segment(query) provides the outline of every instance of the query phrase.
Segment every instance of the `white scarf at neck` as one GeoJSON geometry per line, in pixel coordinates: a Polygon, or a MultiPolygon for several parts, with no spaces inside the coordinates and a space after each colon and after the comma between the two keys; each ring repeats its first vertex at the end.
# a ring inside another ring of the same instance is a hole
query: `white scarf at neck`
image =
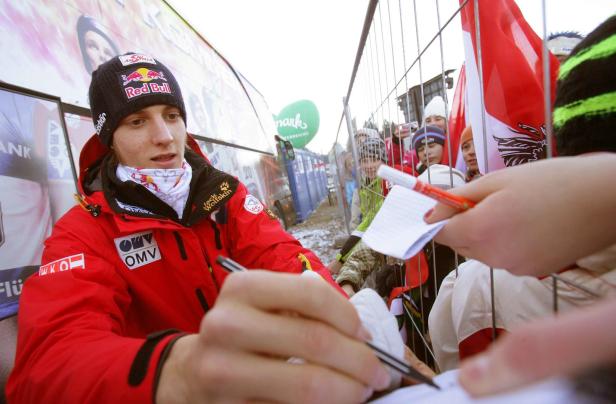
{"type": "Polygon", "coordinates": [[[186,202],[188,198],[192,173],[192,167],[184,160],[181,167],[176,169],[147,169],[135,168],[118,164],[116,172],[117,177],[123,182],[130,180],[143,186],[164,202],[170,206],[177,212],[179,219],[182,218],[186,202]]]}

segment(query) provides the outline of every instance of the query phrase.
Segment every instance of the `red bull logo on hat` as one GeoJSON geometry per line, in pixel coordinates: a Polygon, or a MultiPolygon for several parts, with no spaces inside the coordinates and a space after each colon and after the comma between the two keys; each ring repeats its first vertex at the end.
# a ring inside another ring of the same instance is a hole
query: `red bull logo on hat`
{"type": "Polygon", "coordinates": [[[171,94],[172,92],[163,71],[154,70],[142,67],[135,70],[127,74],[121,74],[122,85],[124,86],[125,94],[129,100],[135,97],[152,93],[166,93],[171,94]],[[157,83],[151,81],[161,81],[164,83],[157,83]]]}
{"type": "Polygon", "coordinates": [[[127,75],[122,75],[123,87],[133,82],[148,82],[157,79],[167,81],[162,71],[151,70],[146,68],[138,68],[131,73],[127,75]]]}

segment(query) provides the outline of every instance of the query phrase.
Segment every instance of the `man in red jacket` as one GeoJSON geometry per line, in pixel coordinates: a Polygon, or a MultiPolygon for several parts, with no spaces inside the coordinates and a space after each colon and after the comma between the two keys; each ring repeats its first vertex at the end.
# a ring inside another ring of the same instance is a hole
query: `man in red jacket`
{"type": "Polygon", "coordinates": [[[80,203],[58,221],[45,245],[40,271],[27,281],[20,302],[18,347],[15,366],[6,390],[11,402],[128,402],[305,401],[359,402],[390,383],[388,373],[362,341],[369,338],[351,304],[329,284],[334,282],[317,258],[287,234],[237,179],[212,167],[186,132],[186,114],[180,88],[169,69],[148,55],[124,54],[104,63],[92,74],[90,101],[97,134],[88,141],[80,156],[80,203]],[[270,269],[229,275],[215,262],[218,255],[228,256],[249,268],[270,269]],[[299,273],[306,268],[314,270],[328,282],[269,271],[299,273]],[[303,366],[287,362],[290,356],[307,360],[303,366]]]}

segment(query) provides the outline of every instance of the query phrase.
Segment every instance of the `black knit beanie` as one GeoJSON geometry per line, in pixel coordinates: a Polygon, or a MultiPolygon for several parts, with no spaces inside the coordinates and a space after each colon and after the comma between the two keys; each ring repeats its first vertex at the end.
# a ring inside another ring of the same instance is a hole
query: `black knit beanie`
{"type": "Polygon", "coordinates": [[[557,85],[557,92],[554,108],[554,125],[558,154],[565,156],[577,155],[590,152],[605,151],[616,152],[616,15],[613,15],[593,31],[575,47],[567,60],[560,67],[557,85]]]}
{"type": "Polygon", "coordinates": [[[89,91],[89,97],[95,129],[103,144],[110,146],[112,142],[112,135],[123,118],[144,108],[160,104],[174,106],[178,108],[183,119],[186,124],[186,112],[180,88],[176,80],[170,71],[158,61],[147,55],[132,53],[128,53],[113,58],[99,66],[93,73],[89,91]]]}

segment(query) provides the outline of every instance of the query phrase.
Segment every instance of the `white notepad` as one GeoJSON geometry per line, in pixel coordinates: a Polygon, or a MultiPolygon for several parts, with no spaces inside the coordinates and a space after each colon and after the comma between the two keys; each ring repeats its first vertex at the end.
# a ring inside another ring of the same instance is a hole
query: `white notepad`
{"type": "Polygon", "coordinates": [[[441,391],[424,384],[402,388],[371,402],[371,404],[465,404],[507,404],[532,403],[549,404],[572,403],[582,404],[590,402],[589,398],[584,398],[576,394],[575,390],[571,383],[564,379],[550,379],[511,392],[507,392],[492,396],[474,399],[467,394],[457,382],[458,370],[453,370],[440,374],[434,378],[434,382],[441,387],[441,391]]]}
{"type": "Polygon", "coordinates": [[[446,220],[432,224],[426,224],[423,219],[425,213],[436,205],[437,201],[422,194],[396,184],[391,190],[369,227],[362,237],[362,241],[375,251],[401,259],[408,259],[416,254],[431,240],[447,221],[446,220]]]}

